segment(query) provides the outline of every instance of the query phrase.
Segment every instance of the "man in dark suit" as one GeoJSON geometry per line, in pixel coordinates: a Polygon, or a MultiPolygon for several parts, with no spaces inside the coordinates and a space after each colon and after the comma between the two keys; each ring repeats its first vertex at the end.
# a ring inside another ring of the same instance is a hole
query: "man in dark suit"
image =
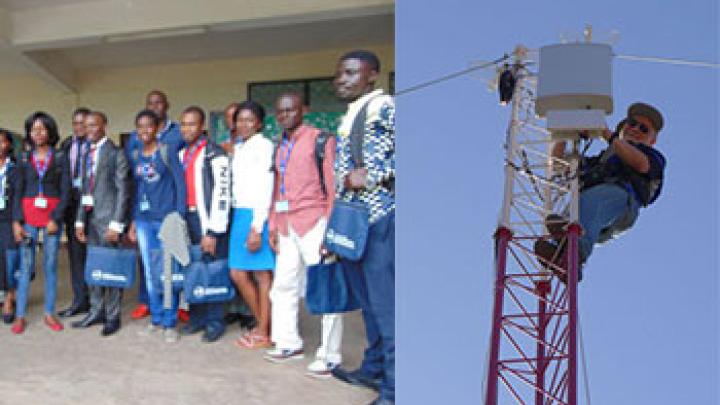
{"type": "MultiPolygon", "coordinates": [[[[104,113],[95,111],[89,114],[85,121],[90,147],[83,159],[82,172],[82,194],[77,214],[77,220],[74,225],[76,236],[81,242],[99,246],[112,246],[117,244],[129,221],[130,193],[129,165],[123,151],[106,137],[107,118],[104,113]]],[[[120,313],[122,289],[90,286],[90,310],[86,318],[72,324],[73,327],[87,327],[104,321],[104,327],[101,332],[102,336],[108,336],[116,332],[120,327],[120,313]]]]}
{"type": "Polygon", "coordinates": [[[72,181],[72,187],[64,219],[67,242],[73,296],[73,300],[69,307],[59,312],[60,317],[69,317],[87,312],[89,308],[88,297],[88,288],[84,279],[84,272],[86,252],[86,247],[75,237],[74,226],[80,201],[81,175],[80,166],[83,154],[87,152],[88,144],[86,137],[85,120],[90,111],[86,108],[78,108],[73,112],[72,119],[73,134],[61,143],[60,148],[68,157],[72,181]]]}

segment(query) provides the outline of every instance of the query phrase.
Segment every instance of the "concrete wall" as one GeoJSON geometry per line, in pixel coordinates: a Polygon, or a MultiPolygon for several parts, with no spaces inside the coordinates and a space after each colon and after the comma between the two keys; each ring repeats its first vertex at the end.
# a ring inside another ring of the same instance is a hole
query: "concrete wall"
{"type": "MultiPolygon", "coordinates": [[[[21,132],[24,119],[34,110],[46,110],[58,120],[62,136],[66,136],[71,128],[70,115],[74,108],[81,105],[106,112],[110,120],[109,131],[114,138],[118,133],[132,129],[134,114],[144,106],[144,97],[149,90],[157,88],[167,92],[171,106],[170,114],[175,120],[183,107],[196,103],[208,111],[223,109],[230,101],[246,99],[247,82],[299,79],[333,75],[337,58],[348,49],[335,49],[316,52],[248,59],[222,60],[181,64],[147,66],[131,68],[80,71],[78,75],[78,96],[69,96],[31,76],[8,76],[0,78],[0,125],[21,132]]],[[[379,55],[382,63],[381,86],[387,90],[389,72],[394,71],[394,45],[366,46],[379,55]]]]}

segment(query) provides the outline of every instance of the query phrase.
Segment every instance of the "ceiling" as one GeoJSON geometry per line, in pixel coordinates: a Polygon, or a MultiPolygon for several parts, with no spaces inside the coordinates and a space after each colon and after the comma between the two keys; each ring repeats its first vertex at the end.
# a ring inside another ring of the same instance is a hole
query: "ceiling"
{"type": "Polygon", "coordinates": [[[13,11],[23,10],[41,7],[49,7],[70,4],[97,1],[102,1],[100,0],[0,0],[0,7],[13,11]]]}
{"type": "Polygon", "coordinates": [[[394,0],[316,0],[312,2],[299,2],[290,8],[283,2],[247,0],[209,0],[180,3],[176,0],[0,0],[0,74],[31,73],[69,93],[75,93],[77,72],[82,70],[270,56],[338,48],[390,44],[394,42],[394,0]]]}
{"type": "Polygon", "coordinates": [[[29,55],[61,59],[75,70],[189,62],[196,61],[253,57],[302,52],[361,44],[366,45],[392,43],[394,36],[394,15],[376,15],[273,27],[217,32],[210,29],[203,33],[186,34],[165,38],[102,43],[91,45],[45,51],[31,51],[29,55]]]}

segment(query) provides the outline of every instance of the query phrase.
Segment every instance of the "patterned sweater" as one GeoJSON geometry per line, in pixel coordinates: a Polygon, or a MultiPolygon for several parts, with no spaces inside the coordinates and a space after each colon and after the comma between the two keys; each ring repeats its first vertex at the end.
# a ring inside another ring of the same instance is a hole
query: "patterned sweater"
{"type": "Polygon", "coordinates": [[[361,97],[348,105],[348,110],[338,129],[337,157],[335,162],[336,184],[336,198],[346,201],[361,202],[365,204],[369,211],[371,224],[377,221],[395,209],[395,199],[394,188],[390,184],[394,182],[395,170],[395,109],[394,102],[391,96],[383,94],[382,90],[378,89],[361,97]],[[347,174],[356,167],[351,155],[350,134],[355,117],[363,107],[368,102],[363,143],[363,160],[368,172],[366,188],[359,190],[350,190],[344,188],[344,180],[347,174]]]}

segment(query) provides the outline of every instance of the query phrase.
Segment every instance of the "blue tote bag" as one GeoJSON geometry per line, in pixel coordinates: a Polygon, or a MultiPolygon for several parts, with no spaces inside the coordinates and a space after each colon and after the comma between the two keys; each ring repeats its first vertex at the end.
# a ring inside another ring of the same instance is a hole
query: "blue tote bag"
{"type": "Polygon", "coordinates": [[[105,287],[128,288],[132,287],[135,279],[137,255],[135,249],[117,248],[88,245],[85,269],[85,280],[88,285],[105,287]]]}
{"type": "Polygon", "coordinates": [[[360,259],[363,255],[368,234],[369,222],[369,216],[368,211],[363,203],[341,201],[335,200],[330,218],[328,222],[324,239],[324,245],[329,251],[349,260],[356,261],[360,259]]]}
{"type": "Polygon", "coordinates": [[[188,303],[193,304],[214,303],[227,302],[234,298],[235,294],[235,289],[230,279],[228,263],[227,259],[215,259],[210,255],[201,253],[200,246],[195,245],[190,248],[191,263],[185,268],[184,288],[185,298],[188,303]]]}
{"type": "Polygon", "coordinates": [[[315,315],[346,312],[355,310],[359,308],[359,304],[355,299],[350,289],[349,280],[340,261],[336,261],[329,263],[324,259],[318,264],[308,267],[305,302],[307,308],[310,313],[315,315]]]}

